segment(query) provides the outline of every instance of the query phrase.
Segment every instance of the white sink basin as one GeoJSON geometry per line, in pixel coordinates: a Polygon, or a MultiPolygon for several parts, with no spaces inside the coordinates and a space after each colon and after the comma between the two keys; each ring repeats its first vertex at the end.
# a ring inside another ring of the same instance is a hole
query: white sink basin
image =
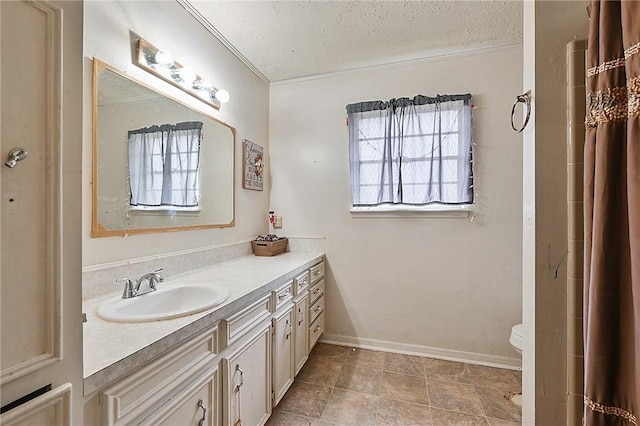
{"type": "Polygon", "coordinates": [[[104,320],[127,323],[136,322],[145,322],[172,319],[200,312],[212,308],[221,304],[229,298],[230,293],[228,289],[220,286],[201,283],[190,283],[190,284],[161,287],[156,291],[127,299],[115,298],[105,302],[98,307],[97,315],[104,320]]]}

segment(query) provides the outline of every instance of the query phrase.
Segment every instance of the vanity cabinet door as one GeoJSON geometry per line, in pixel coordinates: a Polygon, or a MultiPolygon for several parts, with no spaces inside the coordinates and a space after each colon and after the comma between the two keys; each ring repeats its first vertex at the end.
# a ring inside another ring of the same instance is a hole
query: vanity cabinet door
{"type": "Polygon", "coordinates": [[[176,396],[167,404],[142,422],[141,425],[158,426],[174,426],[178,425],[191,426],[218,426],[217,405],[218,372],[217,368],[213,373],[209,372],[193,382],[189,387],[176,396]]]}
{"type": "Polygon", "coordinates": [[[258,426],[265,424],[271,413],[271,326],[270,322],[265,322],[262,326],[232,346],[227,356],[222,358],[223,380],[222,398],[223,402],[223,425],[227,426],[254,425],[258,426]]]}
{"type": "Polygon", "coordinates": [[[290,304],[287,308],[281,310],[273,319],[274,327],[273,366],[273,385],[274,397],[273,406],[277,405],[293,382],[294,376],[294,315],[293,311],[294,305],[290,304]]]}
{"type": "Polygon", "coordinates": [[[294,356],[295,374],[297,375],[304,365],[308,358],[308,335],[307,328],[309,327],[308,314],[308,307],[309,297],[308,292],[304,292],[302,296],[295,301],[294,315],[295,313],[294,334],[294,356]]]}

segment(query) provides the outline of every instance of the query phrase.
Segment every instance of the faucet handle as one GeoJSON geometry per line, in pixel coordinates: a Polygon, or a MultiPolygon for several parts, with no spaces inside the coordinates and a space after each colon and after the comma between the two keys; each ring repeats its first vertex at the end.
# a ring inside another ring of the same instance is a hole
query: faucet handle
{"type": "Polygon", "coordinates": [[[122,298],[125,299],[131,298],[135,296],[136,294],[135,286],[133,281],[129,278],[119,278],[115,280],[117,284],[118,283],[125,282],[125,287],[123,291],[122,298]]]}

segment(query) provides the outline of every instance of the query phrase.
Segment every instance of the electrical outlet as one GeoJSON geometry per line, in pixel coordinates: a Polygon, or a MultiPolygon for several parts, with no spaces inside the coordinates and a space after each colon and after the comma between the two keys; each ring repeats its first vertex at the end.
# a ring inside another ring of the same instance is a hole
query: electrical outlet
{"type": "Polygon", "coordinates": [[[274,228],[282,228],[282,216],[278,215],[275,216],[275,221],[273,225],[274,228]]]}

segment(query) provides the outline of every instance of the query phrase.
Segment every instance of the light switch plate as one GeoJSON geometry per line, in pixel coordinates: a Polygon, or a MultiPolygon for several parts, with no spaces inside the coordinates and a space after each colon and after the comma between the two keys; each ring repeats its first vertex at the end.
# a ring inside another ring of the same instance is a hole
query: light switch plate
{"type": "Polygon", "coordinates": [[[282,216],[278,215],[275,216],[275,221],[273,225],[274,228],[282,228],[282,216]]]}

